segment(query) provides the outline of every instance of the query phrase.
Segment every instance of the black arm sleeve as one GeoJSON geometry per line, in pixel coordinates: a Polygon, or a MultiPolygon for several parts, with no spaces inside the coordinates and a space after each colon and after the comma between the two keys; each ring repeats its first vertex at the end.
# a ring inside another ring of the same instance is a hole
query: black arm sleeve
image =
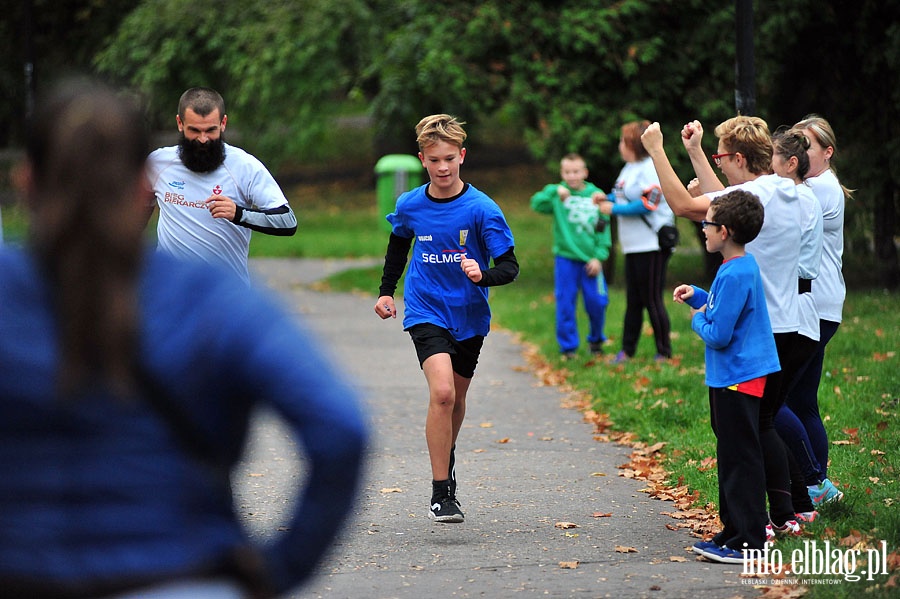
{"type": "Polygon", "coordinates": [[[381,284],[379,291],[379,296],[393,296],[400,278],[404,271],[408,258],[409,251],[412,245],[413,238],[404,238],[391,233],[386,253],[381,284]]]}
{"type": "Polygon", "coordinates": [[[508,251],[493,259],[494,267],[482,272],[482,279],[475,285],[486,287],[504,285],[513,282],[517,277],[519,273],[519,265],[514,253],[514,248],[510,248],[508,251]]]}
{"type": "Polygon", "coordinates": [[[258,210],[236,206],[236,212],[232,222],[236,224],[264,234],[279,236],[293,236],[297,229],[297,220],[288,203],[277,207],[265,210],[258,210]]]}

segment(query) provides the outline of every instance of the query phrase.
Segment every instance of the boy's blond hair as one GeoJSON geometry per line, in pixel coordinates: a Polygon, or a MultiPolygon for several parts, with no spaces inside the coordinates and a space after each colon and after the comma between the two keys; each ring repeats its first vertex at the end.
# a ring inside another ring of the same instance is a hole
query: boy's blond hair
{"type": "Polygon", "coordinates": [[[420,150],[439,142],[447,142],[462,148],[467,136],[462,126],[466,123],[448,114],[437,114],[424,117],[416,126],[417,142],[420,150]]]}

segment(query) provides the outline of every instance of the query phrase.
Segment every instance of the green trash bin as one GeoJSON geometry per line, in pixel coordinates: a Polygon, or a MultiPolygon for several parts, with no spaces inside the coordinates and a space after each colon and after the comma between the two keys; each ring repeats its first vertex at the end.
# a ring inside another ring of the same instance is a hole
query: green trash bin
{"type": "Polygon", "coordinates": [[[395,210],[397,198],[403,193],[421,185],[422,164],[416,156],[403,154],[388,154],[378,160],[374,168],[376,175],[376,189],[378,213],[378,217],[383,229],[390,232],[392,227],[385,217],[395,210]]]}

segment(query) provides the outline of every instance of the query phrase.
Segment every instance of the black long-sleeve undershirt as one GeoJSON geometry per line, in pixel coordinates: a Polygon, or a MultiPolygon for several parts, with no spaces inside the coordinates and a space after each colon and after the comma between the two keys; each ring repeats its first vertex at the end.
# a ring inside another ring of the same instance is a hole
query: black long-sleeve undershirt
{"type": "Polygon", "coordinates": [[[236,224],[264,234],[279,236],[293,236],[297,229],[297,221],[293,212],[288,204],[284,204],[275,208],[260,210],[236,206],[236,212],[232,222],[236,224]]]}
{"type": "MultiPolygon", "coordinates": [[[[407,264],[409,251],[412,245],[413,238],[405,238],[391,233],[386,252],[382,278],[378,296],[393,296],[400,278],[407,264]]],[[[493,259],[494,266],[482,272],[482,279],[476,285],[486,287],[503,285],[513,282],[519,274],[519,266],[512,246],[508,251],[493,259]]]]}

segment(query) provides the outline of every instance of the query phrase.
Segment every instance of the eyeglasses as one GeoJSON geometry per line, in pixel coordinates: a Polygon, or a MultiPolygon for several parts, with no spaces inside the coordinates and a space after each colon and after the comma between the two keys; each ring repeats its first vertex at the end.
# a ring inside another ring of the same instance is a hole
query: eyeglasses
{"type": "Polygon", "coordinates": [[[701,221],[701,226],[704,231],[708,226],[713,226],[722,227],[726,225],[710,221],[706,221],[705,219],[701,221]]]}
{"type": "Polygon", "coordinates": [[[725,157],[736,155],[738,153],[734,152],[736,153],[730,153],[712,154],[711,157],[714,161],[717,166],[721,166],[721,159],[725,157]]]}

